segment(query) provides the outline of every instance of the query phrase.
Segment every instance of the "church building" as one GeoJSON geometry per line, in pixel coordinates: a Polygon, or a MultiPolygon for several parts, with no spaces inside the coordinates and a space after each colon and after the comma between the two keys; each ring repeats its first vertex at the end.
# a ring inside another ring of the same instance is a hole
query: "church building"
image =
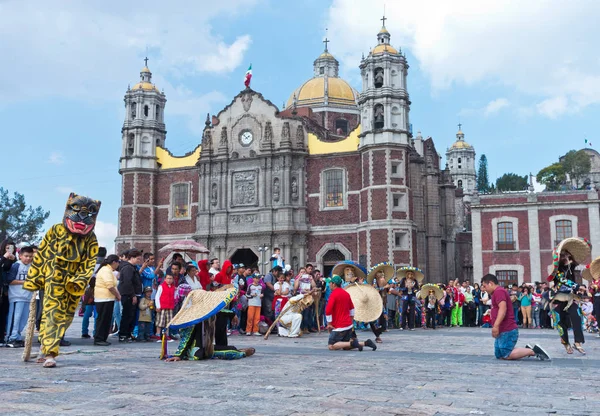
{"type": "MultiPolygon", "coordinates": [[[[362,79],[361,91],[357,91],[339,76],[339,63],[327,48],[314,62],[313,76],[292,92],[284,108],[279,108],[257,91],[245,88],[218,114],[207,117],[202,139],[195,150],[179,158],[167,150],[164,111],[167,97],[152,83],[152,75],[147,66],[142,69],[139,82],[125,93],[126,112],[122,132],[123,143],[120,170],[122,177],[122,203],[119,213],[118,251],[134,247],[154,252],[174,240],[193,239],[205,245],[213,257],[251,264],[262,263],[274,247],[280,247],[286,260],[295,270],[310,262],[327,274],[339,260],[356,260],[367,267],[385,261],[422,268],[429,281],[444,282],[462,272],[456,261],[456,205],[462,197],[448,169],[440,169],[440,156],[431,138],[413,137],[410,121],[410,101],[407,82],[409,65],[401,50],[390,45],[390,32],[383,25],[371,52],[359,62],[362,79]]],[[[464,176],[462,186],[466,188],[473,178],[464,176]]]]}

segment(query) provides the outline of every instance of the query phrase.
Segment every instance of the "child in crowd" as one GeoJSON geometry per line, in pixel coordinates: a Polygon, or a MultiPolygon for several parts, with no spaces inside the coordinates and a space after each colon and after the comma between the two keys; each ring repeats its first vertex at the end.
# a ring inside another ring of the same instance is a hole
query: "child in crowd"
{"type": "Polygon", "coordinates": [[[8,292],[9,310],[6,331],[6,345],[12,348],[24,346],[24,341],[21,333],[26,326],[29,314],[29,304],[34,293],[23,289],[23,285],[33,258],[33,249],[30,247],[23,247],[19,253],[19,260],[12,265],[7,275],[5,282],[8,283],[8,292]]]}
{"type": "Polygon", "coordinates": [[[389,288],[388,293],[386,296],[386,305],[388,312],[388,328],[399,328],[399,320],[396,318],[400,315],[397,314],[398,308],[398,300],[397,289],[398,285],[394,279],[390,279],[388,282],[389,288]]]}
{"type": "Polygon", "coordinates": [[[438,302],[433,290],[429,290],[428,296],[426,302],[426,327],[434,329],[436,328],[436,316],[438,308],[438,302]]]}
{"type": "Polygon", "coordinates": [[[491,309],[488,309],[484,314],[482,318],[482,328],[490,328],[491,326],[491,309]]]}
{"type": "MultiPolygon", "coordinates": [[[[176,287],[174,284],[174,279],[172,275],[167,275],[164,282],[160,285],[156,294],[155,302],[156,306],[157,318],[156,320],[157,334],[160,335],[162,331],[172,319],[175,306],[175,295],[176,287]]],[[[173,340],[167,333],[167,340],[171,341],[173,340]]]]}
{"type": "Polygon", "coordinates": [[[453,304],[453,289],[449,286],[446,290],[446,295],[443,300],[442,311],[442,317],[443,315],[442,321],[444,326],[449,327],[451,326],[451,319],[453,304]]]}
{"type": "Polygon", "coordinates": [[[270,260],[272,263],[272,268],[279,266],[283,269],[285,268],[285,261],[282,255],[281,254],[281,249],[277,247],[273,249],[273,253],[270,258],[270,260]]]}
{"type": "Polygon", "coordinates": [[[581,305],[581,310],[583,317],[583,321],[584,329],[588,332],[592,333],[594,332],[598,332],[598,328],[596,320],[593,314],[593,308],[594,308],[589,296],[585,296],[582,301],[580,307],[581,305]]]}
{"type": "Polygon", "coordinates": [[[153,290],[151,286],[149,286],[144,289],[144,297],[140,300],[139,307],[139,314],[138,323],[139,327],[138,332],[138,336],[137,340],[142,341],[149,342],[151,337],[153,333],[153,325],[152,312],[154,308],[154,302],[151,298],[153,290]]]}
{"type": "Polygon", "coordinates": [[[260,314],[263,295],[262,291],[262,287],[259,282],[260,278],[260,274],[254,274],[252,277],[252,284],[249,286],[245,296],[248,300],[248,313],[246,331],[246,335],[249,336],[253,334],[257,336],[260,336],[259,330],[260,314]]]}

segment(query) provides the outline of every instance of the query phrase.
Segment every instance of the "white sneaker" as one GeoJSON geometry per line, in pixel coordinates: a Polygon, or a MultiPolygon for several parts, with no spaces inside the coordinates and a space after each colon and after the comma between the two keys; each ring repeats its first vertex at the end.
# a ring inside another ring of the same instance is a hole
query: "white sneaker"
{"type": "Polygon", "coordinates": [[[259,333],[257,332],[252,335],[256,336],[263,336],[259,333]]]}

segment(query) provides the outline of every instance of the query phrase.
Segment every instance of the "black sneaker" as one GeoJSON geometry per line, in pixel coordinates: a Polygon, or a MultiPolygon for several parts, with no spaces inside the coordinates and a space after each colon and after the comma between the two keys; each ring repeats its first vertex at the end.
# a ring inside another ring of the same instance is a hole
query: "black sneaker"
{"type": "Polygon", "coordinates": [[[378,348],[377,347],[376,343],[371,340],[372,339],[367,339],[365,342],[365,346],[372,348],[373,352],[374,351],[378,348]]]}
{"type": "Polygon", "coordinates": [[[82,334],[81,338],[85,339],[89,339],[92,337],[88,334],[82,334]]]}
{"type": "Polygon", "coordinates": [[[131,343],[132,341],[130,337],[119,337],[119,343],[131,343]]]}
{"type": "Polygon", "coordinates": [[[99,346],[110,346],[111,344],[110,342],[102,341],[94,341],[94,345],[99,346]]]}
{"type": "Polygon", "coordinates": [[[64,347],[71,346],[71,342],[67,341],[68,340],[61,339],[60,344],[61,347],[64,347]]]}
{"type": "Polygon", "coordinates": [[[16,348],[16,342],[12,342],[10,341],[5,344],[5,346],[8,348],[16,348]]]}
{"type": "Polygon", "coordinates": [[[551,358],[548,354],[542,347],[537,344],[535,346],[534,344],[533,350],[536,354],[536,357],[540,360],[542,361],[547,360],[551,360],[551,358]]]}
{"type": "Polygon", "coordinates": [[[357,339],[353,339],[351,342],[351,347],[354,348],[358,349],[358,351],[362,351],[363,349],[363,347],[362,347],[357,339]]]}
{"type": "Polygon", "coordinates": [[[533,346],[530,345],[532,344],[527,344],[526,343],[525,348],[527,348],[531,350],[533,350],[533,346]]]}

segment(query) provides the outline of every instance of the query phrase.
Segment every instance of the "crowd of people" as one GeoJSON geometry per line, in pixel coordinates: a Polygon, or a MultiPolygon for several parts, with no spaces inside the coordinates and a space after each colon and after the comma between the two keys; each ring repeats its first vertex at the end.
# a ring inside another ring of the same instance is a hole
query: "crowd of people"
{"type": "MultiPolygon", "coordinates": [[[[286,265],[279,249],[273,251],[266,274],[257,267],[215,258],[196,261],[175,253],[157,261],[155,255],[133,248],[118,255],[107,255],[106,248],[100,247],[93,275],[81,299],[80,313],[82,319],[81,338],[93,338],[94,345],[109,346],[111,334],[121,343],[138,342],[169,342],[180,338],[177,329],[168,327],[189,293],[194,290],[216,291],[228,287],[235,287],[235,298],[229,304],[220,324],[226,327],[226,335],[263,336],[269,332],[292,338],[331,329],[330,299],[334,290],[352,285],[366,285],[378,291],[382,306],[380,315],[367,321],[352,319],[352,332],[359,330],[373,330],[377,344],[381,342],[381,333],[392,329],[409,330],[448,327],[492,327],[494,323],[492,295],[482,285],[468,281],[451,280],[446,284],[421,284],[424,276],[418,268],[405,267],[396,270],[389,262],[376,265],[368,272],[357,263],[341,262],[327,278],[310,263],[296,271],[286,265]],[[89,329],[92,315],[94,319],[93,330],[89,329]]],[[[0,267],[3,277],[0,327],[4,344],[9,347],[22,347],[30,300],[34,296],[41,300],[44,291],[37,293],[22,289],[37,246],[18,247],[11,241],[5,241],[0,247],[0,267]]],[[[561,285],[548,282],[530,283],[507,287],[510,313],[506,313],[519,329],[561,328],[559,316],[552,303],[559,293],[561,285]]],[[[576,285],[576,294],[581,312],[583,331],[598,333],[597,316],[600,308],[591,301],[600,299],[597,285],[592,284],[591,291],[584,285],[576,285]]],[[[360,346],[376,345],[368,340],[360,346]]],[[[40,306],[37,318],[38,323],[42,312],[40,306]]],[[[583,351],[578,340],[575,347],[583,351]]],[[[60,345],[69,345],[64,338],[60,345]]]]}

